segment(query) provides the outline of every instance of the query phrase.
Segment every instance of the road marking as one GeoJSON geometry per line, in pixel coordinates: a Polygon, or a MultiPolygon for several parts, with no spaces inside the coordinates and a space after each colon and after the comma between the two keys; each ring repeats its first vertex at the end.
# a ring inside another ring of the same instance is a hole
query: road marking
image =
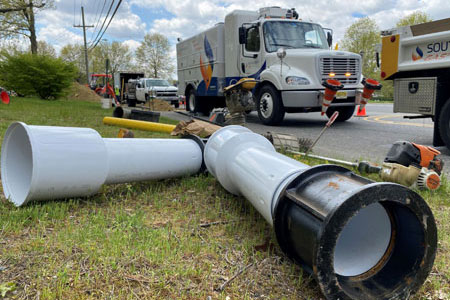
{"type": "Polygon", "coordinates": [[[392,121],[388,120],[384,120],[384,119],[389,118],[400,118],[403,116],[401,115],[390,114],[388,115],[382,115],[378,116],[366,117],[363,119],[369,122],[373,122],[378,123],[392,125],[402,125],[419,127],[426,128],[434,128],[434,125],[430,124],[425,124],[408,122],[392,121]]]}

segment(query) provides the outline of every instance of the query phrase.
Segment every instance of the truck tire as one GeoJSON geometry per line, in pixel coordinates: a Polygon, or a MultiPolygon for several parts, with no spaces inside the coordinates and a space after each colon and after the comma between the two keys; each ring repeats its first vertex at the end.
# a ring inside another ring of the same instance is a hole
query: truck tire
{"type": "Polygon", "coordinates": [[[186,111],[197,112],[201,112],[202,108],[200,99],[195,95],[195,91],[194,89],[190,89],[187,96],[186,103],[186,111]]]}
{"type": "Polygon", "coordinates": [[[257,108],[258,116],[262,123],[266,125],[276,125],[282,122],[285,114],[285,110],[281,100],[280,92],[274,87],[270,85],[265,85],[260,89],[257,101],[257,108]]]}
{"type": "Polygon", "coordinates": [[[448,149],[450,149],[450,99],[448,99],[442,108],[440,113],[438,123],[439,121],[438,127],[439,125],[439,132],[441,137],[448,149]]]}
{"type": "Polygon", "coordinates": [[[329,107],[326,112],[327,117],[330,118],[333,114],[336,111],[340,112],[339,113],[338,117],[336,118],[336,122],[342,122],[346,121],[352,117],[354,113],[355,107],[356,106],[344,106],[340,107],[329,107]]]}

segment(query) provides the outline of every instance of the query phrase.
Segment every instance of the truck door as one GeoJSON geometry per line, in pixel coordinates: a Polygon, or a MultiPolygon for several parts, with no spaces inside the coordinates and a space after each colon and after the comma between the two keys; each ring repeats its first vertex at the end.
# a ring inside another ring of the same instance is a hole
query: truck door
{"type": "Polygon", "coordinates": [[[143,80],[139,80],[136,85],[136,99],[140,101],[145,101],[145,81],[143,80]]]}
{"type": "Polygon", "coordinates": [[[245,42],[246,43],[242,44],[238,68],[240,72],[240,76],[244,77],[248,77],[254,75],[261,69],[263,62],[261,51],[261,38],[260,29],[258,25],[253,25],[244,27],[246,32],[245,37],[245,42]]]}

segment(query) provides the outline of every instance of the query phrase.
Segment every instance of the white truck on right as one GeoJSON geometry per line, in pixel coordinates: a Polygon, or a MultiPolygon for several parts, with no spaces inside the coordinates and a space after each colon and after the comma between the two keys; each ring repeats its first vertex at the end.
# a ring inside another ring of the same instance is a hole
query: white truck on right
{"type": "Polygon", "coordinates": [[[393,80],[394,86],[394,112],[420,114],[413,117],[430,117],[434,122],[433,146],[447,146],[450,150],[450,18],[431,22],[415,25],[400,27],[388,30],[382,31],[381,58],[381,79],[386,80],[393,80]]]}

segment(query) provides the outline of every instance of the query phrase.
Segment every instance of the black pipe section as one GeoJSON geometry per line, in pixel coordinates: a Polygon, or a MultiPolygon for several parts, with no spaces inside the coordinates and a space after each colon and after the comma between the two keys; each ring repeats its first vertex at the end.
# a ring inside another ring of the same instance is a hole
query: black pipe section
{"type": "Polygon", "coordinates": [[[130,119],[137,120],[153,122],[159,122],[160,114],[159,112],[148,111],[135,109],[127,109],[119,106],[114,109],[113,113],[113,117],[130,119]]]}
{"type": "Polygon", "coordinates": [[[274,227],[279,245],[286,254],[314,276],[327,299],[406,299],[420,288],[430,272],[436,255],[437,239],[437,231],[433,215],[428,205],[417,193],[403,186],[391,183],[376,183],[355,174],[345,168],[333,165],[322,165],[307,169],[290,182],[280,193],[274,209],[274,227]]]}

